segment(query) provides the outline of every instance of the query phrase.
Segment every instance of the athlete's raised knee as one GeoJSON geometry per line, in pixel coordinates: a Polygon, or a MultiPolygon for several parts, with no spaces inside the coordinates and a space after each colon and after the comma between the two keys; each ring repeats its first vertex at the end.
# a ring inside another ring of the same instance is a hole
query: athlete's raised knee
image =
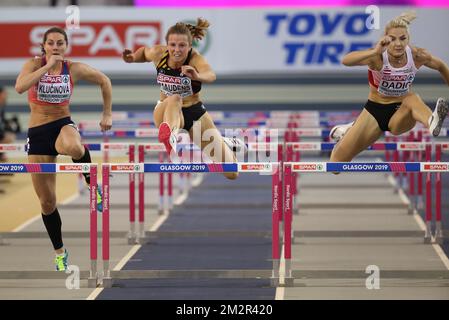
{"type": "Polygon", "coordinates": [[[82,158],[85,152],[85,150],[84,146],[78,143],[75,143],[71,144],[64,144],[64,150],[66,154],[70,156],[74,159],[78,159],[82,158]]]}

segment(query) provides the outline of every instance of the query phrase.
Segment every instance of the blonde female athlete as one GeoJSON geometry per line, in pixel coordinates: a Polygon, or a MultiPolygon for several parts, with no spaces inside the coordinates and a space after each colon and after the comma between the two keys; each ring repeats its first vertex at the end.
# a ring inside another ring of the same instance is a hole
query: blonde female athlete
{"type": "Polygon", "coordinates": [[[415,12],[407,12],[391,20],[386,26],[384,35],[373,49],[351,52],[344,57],[342,63],[347,66],[368,65],[370,91],[364,109],[354,123],[334,127],[331,131],[331,138],[339,141],[332,152],[330,161],[336,162],[345,161],[351,161],[355,156],[377,140],[385,130],[395,135],[400,135],[412,129],[417,121],[423,124],[433,136],[438,136],[445,118],[448,112],[448,101],[440,97],[433,112],[423,101],[420,96],[410,90],[418,68],[425,66],[438,71],[449,86],[449,68],[443,61],[431,54],[425,49],[413,47],[409,45],[410,38],[409,29],[410,22],[416,18],[415,12]]]}
{"type": "MultiPolygon", "coordinates": [[[[31,59],[25,63],[16,81],[15,89],[20,95],[28,90],[28,100],[31,111],[28,134],[28,159],[30,163],[54,163],[58,154],[70,156],[75,163],[90,163],[91,159],[88,149],[81,144],[81,138],[76,126],[70,117],[69,103],[73,90],[73,84],[80,80],[84,80],[100,85],[103,97],[103,114],[99,124],[103,131],[110,129],[112,124],[111,109],[111,94],[112,90],[109,78],[102,73],[85,64],[63,59],[68,45],[67,33],[62,29],[54,26],[45,32],[42,46],[43,52],[42,56],[31,59]]],[[[63,245],[61,228],[62,224],[56,204],[56,174],[31,174],[33,185],[40,202],[43,220],[56,254],[55,262],[57,271],[66,271],[68,254],[63,245]]],[[[97,194],[98,204],[101,208],[101,195],[97,194]]],[[[85,174],[86,181],[89,185],[89,175],[85,174]]]]}
{"type": "MultiPolygon", "coordinates": [[[[188,131],[192,141],[197,142],[193,137],[193,125],[195,121],[200,121],[201,138],[207,130],[207,137],[213,137],[212,141],[202,138],[199,147],[203,149],[212,150],[209,155],[214,162],[235,162],[236,158],[231,148],[240,148],[242,142],[236,139],[223,138],[208,113],[200,98],[200,94],[202,83],[210,83],[216,81],[216,75],[204,57],[192,48],[192,39],[203,39],[209,25],[208,21],[198,18],[195,26],[183,23],[177,23],[169,29],[166,35],[166,45],[157,45],[150,48],[142,47],[133,52],[128,49],[123,50],[122,59],[127,63],[144,62],[153,62],[157,71],[157,81],[160,86],[160,98],[154,109],[154,121],[159,130],[159,141],[164,144],[172,160],[176,158],[176,151],[177,134],[180,129],[188,131]]],[[[238,173],[225,173],[226,178],[237,179],[238,173]]]]}

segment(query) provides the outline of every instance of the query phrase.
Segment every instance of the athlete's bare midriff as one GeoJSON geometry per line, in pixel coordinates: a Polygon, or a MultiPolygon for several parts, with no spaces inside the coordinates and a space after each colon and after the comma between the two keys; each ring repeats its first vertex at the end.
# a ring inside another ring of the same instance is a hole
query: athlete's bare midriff
{"type": "MultiPolygon", "coordinates": [[[[200,98],[200,94],[199,92],[184,98],[182,98],[182,106],[183,108],[187,108],[192,106],[201,101],[200,98]]],[[[163,101],[167,98],[167,96],[161,93],[160,94],[160,99],[158,99],[162,102],[163,101]]]]}
{"type": "Polygon", "coordinates": [[[377,88],[376,88],[370,85],[370,91],[368,97],[369,100],[378,103],[383,104],[400,103],[408,96],[413,93],[410,90],[408,94],[407,94],[403,96],[393,96],[395,97],[385,96],[378,93],[377,88]]]}
{"type": "Polygon", "coordinates": [[[70,117],[69,105],[63,106],[45,105],[41,105],[33,103],[29,103],[31,112],[29,123],[29,128],[30,128],[46,124],[66,117],[70,117]]]}

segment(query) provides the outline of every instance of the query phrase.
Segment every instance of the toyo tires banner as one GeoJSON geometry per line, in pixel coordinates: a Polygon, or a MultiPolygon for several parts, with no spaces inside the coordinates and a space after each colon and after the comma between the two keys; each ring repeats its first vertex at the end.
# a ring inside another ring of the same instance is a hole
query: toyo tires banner
{"type": "MultiPolygon", "coordinates": [[[[365,49],[371,47],[383,33],[383,27],[390,19],[406,10],[399,7],[380,7],[377,15],[368,14],[365,7],[282,9],[207,9],[191,10],[126,8],[120,7],[89,8],[79,7],[79,26],[69,30],[70,44],[67,56],[74,60],[85,62],[109,74],[155,74],[152,64],[125,64],[120,57],[123,47],[135,49],[139,47],[165,43],[165,33],[170,26],[178,21],[194,22],[197,17],[204,17],[211,22],[208,36],[195,46],[207,59],[218,74],[251,74],[314,72],[353,72],[367,69],[362,67],[350,68],[340,65],[342,56],[352,50],[365,49]]],[[[26,60],[40,53],[40,43],[46,29],[55,25],[64,27],[67,20],[73,23],[73,13],[64,9],[34,8],[13,9],[3,8],[0,12],[0,32],[4,38],[0,54],[0,75],[16,75],[26,60]]],[[[411,44],[425,49],[449,63],[449,38],[446,34],[449,9],[418,9],[418,18],[411,24],[411,44]]]]}

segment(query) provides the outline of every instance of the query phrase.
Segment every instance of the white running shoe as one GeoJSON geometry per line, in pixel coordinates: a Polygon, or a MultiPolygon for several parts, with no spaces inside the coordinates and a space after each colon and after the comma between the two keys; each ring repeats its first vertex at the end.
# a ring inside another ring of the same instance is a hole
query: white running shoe
{"type": "Polygon", "coordinates": [[[227,137],[223,137],[223,139],[227,146],[235,153],[240,152],[242,149],[245,155],[246,155],[248,151],[248,147],[247,146],[241,139],[233,137],[234,138],[227,137]]]}
{"type": "Polygon", "coordinates": [[[329,135],[330,139],[337,143],[338,142],[341,140],[348,130],[348,129],[352,127],[354,123],[354,121],[353,121],[350,123],[341,125],[337,125],[332,128],[329,135]]]}
{"type": "Polygon", "coordinates": [[[439,97],[437,101],[435,108],[430,118],[429,119],[429,130],[431,134],[435,137],[439,136],[443,123],[446,117],[449,110],[448,101],[444,98],[439,97]]]}

